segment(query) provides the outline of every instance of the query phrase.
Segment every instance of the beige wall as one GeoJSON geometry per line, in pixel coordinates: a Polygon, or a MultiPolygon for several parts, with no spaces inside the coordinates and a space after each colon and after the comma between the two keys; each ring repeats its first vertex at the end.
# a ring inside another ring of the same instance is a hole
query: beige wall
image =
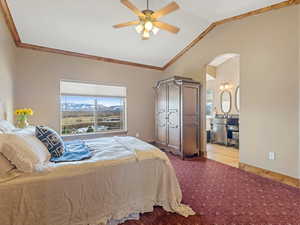
{"type": "MultiPolygon", "coordinates": [[[[241,124],[240,147],[240,161],[252,165],[288,175],[294,177],[300,177],[298,168],[299,154],[298,140],[299,136],[298,109],[299,100],[298,93],[299,84],[298,69],[298,39],[297,35],[298,23],[297,19],[298,9],[295,5],[286,8],[247,18],[217,27],[166,71],[165,76],[172,74],[177,74],[189,76],[203,82],[205,75],[205,65],[217,56],[226,53],[235,53],[240,54],[241,70],[240,80],[241,92],[241,109],[240,120],[241,124]],[[268,160],[268,154],[271,150],[276,153],[276,161],[268,160]]],[[[205,124],[204,112],[202,112],[203,124],[205,124]]],[[[205,100],[205,93],[201,99],[205,100]]]]}
{"type": "Polygon", "coordinates": [[[231,94],[231,110],[228,114],[238,114],[240,113],[236,110],[235,101],[235,92],[238,85],[239,87],[240,67],[240,61],[239,56],[237,56],[227,60],[216,68],[216,77],[214,80],[210,80],[206,82],[206,88],[209,89],[213,90],[214,94],[214,108],[215,106],[218,114],[223,114],[221,108],[221,100],[220,96],[222,92],[220,89],[220,85],[224,83],[229,83],[230,85],[230,89],[228,90],[231,94]]]}
{"type": "Polygon", "coordinates": [[[128,97],[127,101],[128,113],[128,127],[129,135],[134,135],[138,132],[143,139],[151,141],[154,140],[154,111],[155,107],[154,100],[154,92],[152,88],[157,80],[161,78],[161,72],[153,70],[143,69],[135,67],[108,63],[61,55],[54,54],[22,49],[17,49],[18,79],[16,79],[16,107],[32,107],[36,112],[31,121],[32,124],[42,124],[50,126],[58,130],[60,129],[60,108],[59,104],[60,84],[61,79],[113,84],[123,85],[127,87],[128,97]]]}
{"type": "MultiPolygon", "coordinates": [[[[298,28],[297,36],[298,38],[298,67],[299,83],[300,81],[300,6],[298,6],[298,26],[297,24],[298,28]]],[[[298,142],[299,150],[298,154],[299,158],[298,163],[299,179],[300,177],[300,140],[299,142],[300,138],[300,82],[299,85],[298,92],[299,110],[298,108],[299,112],[299,135],[298,142]]]]}
{"type": "Polygon", "coordinates": [[[2,14],[0,12],[0,118],[4,117],[11,121],[13,120],[13,80],[16,66],[15,61],[15,47],[10,34],[4,21],[2,14]]]}

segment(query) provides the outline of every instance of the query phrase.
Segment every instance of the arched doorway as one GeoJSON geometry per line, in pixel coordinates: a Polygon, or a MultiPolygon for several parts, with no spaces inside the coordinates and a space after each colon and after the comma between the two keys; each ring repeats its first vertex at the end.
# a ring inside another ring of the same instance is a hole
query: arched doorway
{"type": "Polygon", "coordinates": [[[205,81],[206,83],[205,87],[206,99],[205,109],[206,133],[206,158],[217,161],[234,167],[238,167],[239,161],[239,140],[240,132],[239,128],[240,108],[240,54],[229,53],[227,54],[223,54],[214,58],[206,67],[206,77],[205,81]]]}

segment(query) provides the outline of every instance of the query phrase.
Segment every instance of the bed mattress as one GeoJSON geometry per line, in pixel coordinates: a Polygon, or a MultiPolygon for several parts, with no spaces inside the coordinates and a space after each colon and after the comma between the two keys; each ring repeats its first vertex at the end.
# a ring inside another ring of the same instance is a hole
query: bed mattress
{"type": "Polygon", "coordinates": [[[151,145],[132,137],[114,137],[112,138],[103,138],[86,141],[86,144],[93,150],[93,158],[84,161],[67,163],[49,163],[38,173],[29,174],[15,173],[13,179],[8,179],[0,184],[0,225],[94,225],[105,224],[110,220],[119,220],[135,213],[153,212],[153,206],[162,206],[166,211],[178,213],[184,217],[195,214],[188,206],[181,204],[182,196],[181,190],[173,168],[167,156],[157,148],[151,145]]]}

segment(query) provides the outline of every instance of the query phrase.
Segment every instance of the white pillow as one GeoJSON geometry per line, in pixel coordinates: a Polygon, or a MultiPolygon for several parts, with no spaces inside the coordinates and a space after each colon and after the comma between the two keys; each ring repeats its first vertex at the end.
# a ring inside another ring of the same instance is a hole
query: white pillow
{"type": "Polygon", "coordinates": [[[25,134],[35,136],[35,127],[33,126],[28,126],[30,127],[19,129],[21,128],[16,128],[10,131],[11,132],[6,132],[6,133],[21,134],[25,134]]]}
{"type": "Polygon", "coordinates": [[[0,135],[0,152],[14,165],[22,172],[29,172],[40,171],[47,162],[49,162],[50,154],[45,146],[35,136],[26,134],[14,134],[4,134],[0,135]]]}
{"type": "Polygon", "coordinates": [[[17,128],[10,122],[6,120],[0,120],[0,131],[2,131],[4,133],[10,132],[15,129],[17,128]]]}
{"type": "Polygon", "coordinates": [[[2,176],[6,174],[10,171],[15,168],[3,155],[4,154],[0,153],[0,176],[2,176]]]}

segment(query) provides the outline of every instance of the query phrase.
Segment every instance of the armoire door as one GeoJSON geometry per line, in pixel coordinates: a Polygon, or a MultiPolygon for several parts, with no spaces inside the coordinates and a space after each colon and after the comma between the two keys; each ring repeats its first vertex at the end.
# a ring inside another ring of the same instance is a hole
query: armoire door
{"type": "Polygon", "coordinates": [[[165,145],[167,144],[167,85],[162,83],[156,91],[156,138],[158,143],[165,145]]]}
{"type": "Polygon", "coordinates": [[[200,122],[199,124],[200,118],[200,109],[199,102],[200,94],[199,96],[200,91],[200,87],[190,86],[183,86],[183,126],[182,130],[183,134],[182,138],[183,142],[184,155],[189,156],[196,155],[194,154],[199,154],[199,146],[200,138],[199,140],[200,126],[200,122]]]}
{"type": "Polygon", "coordinates": [[[180,137],[180,95],[181,89],[180,91],[180,86],[172,82],[168,84],[168,129],[167,133],[168,137],[168,146],[174,149],[175,151],[174,153],[180,154],[180,146],[181,142],[180,137]]]}

